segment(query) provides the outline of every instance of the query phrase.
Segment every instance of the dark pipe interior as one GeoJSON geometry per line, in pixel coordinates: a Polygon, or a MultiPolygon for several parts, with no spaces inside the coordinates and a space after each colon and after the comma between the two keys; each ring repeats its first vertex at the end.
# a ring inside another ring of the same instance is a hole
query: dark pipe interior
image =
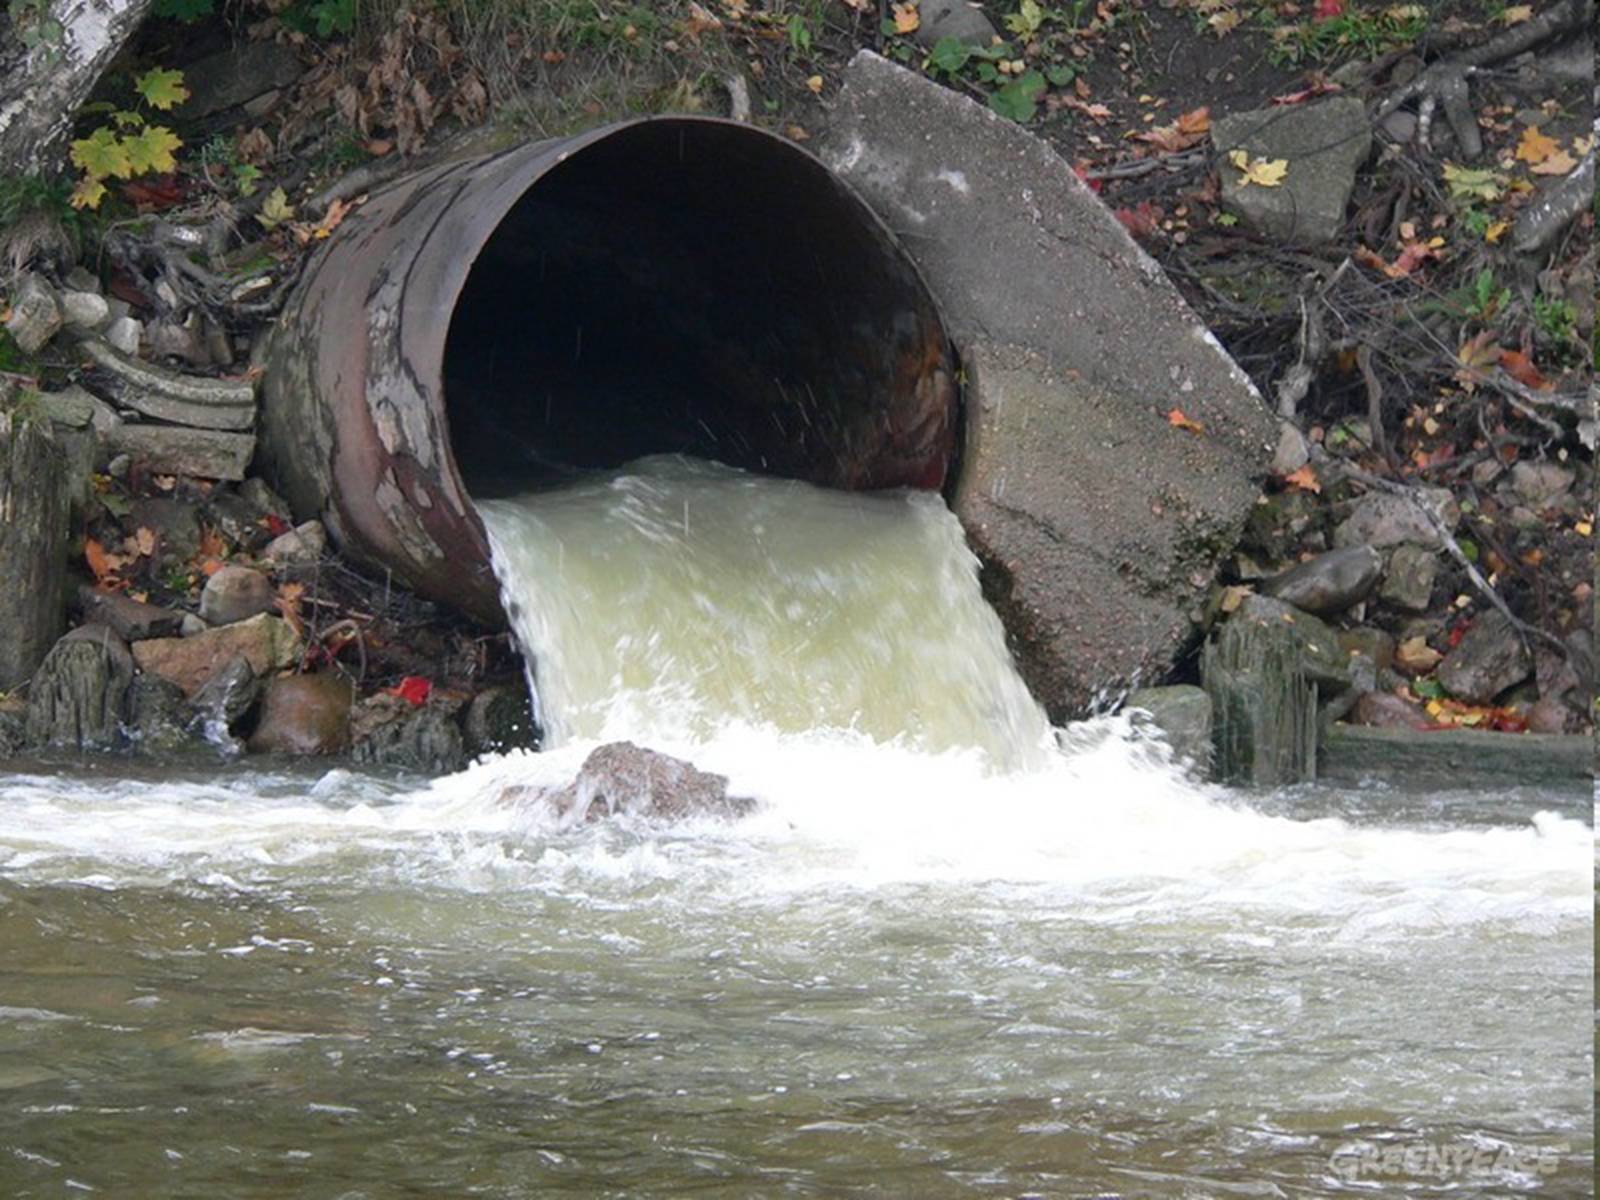
{"type": "Polygon", "coordinates": [[[681,451],[752,469],[843,487],[942,486],[953,453],[955,430],[953,371],[943,330],[919,277],[880,225],[820,164],[782,143],[746,128],[709,122],[654,121],[628,126],[580,150],[542,176],[507,215],[476,261],[451,320],[444,365],[446,403],[456,461],[469,493],[488,497],[556,482],[576,469],[612,467],[644,454],[681,451]]]}

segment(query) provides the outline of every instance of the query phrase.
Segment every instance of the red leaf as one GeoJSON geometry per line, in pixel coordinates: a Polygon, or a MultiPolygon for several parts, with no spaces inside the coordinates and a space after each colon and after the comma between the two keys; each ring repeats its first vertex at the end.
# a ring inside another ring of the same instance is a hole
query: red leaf
{"type": "Polygon", "coordinates": [[[1144,201],[1131,208],[1125,207],[1115,210],[1116,217],[1134,238],[1146,238],[1155,234],[1163,214],[1161,209],[1150,201],[1144,201]]]}
{"type": "Polygon", "coordinates": [[[1509,350],[1502,350],[1499,357],[1500,366],[1514,379],[1533,390],[1545,390],[1551,386],[1533,364],[1530,358],[1522,352],[1509,350]]]}
{"type": "Polygon", "coordinates": [[[387,689],[389,693],[400,697],[414,706],[420,707],[428,701],[434,686],[431,680],[417,676],[405,676],[396,687],[387,689]]]}
{"type": "Polygon", "coordinates": [[[1332,19],[1342,15],[1344,11],[1344,0],[1317,0],[1314,15],[1315,21],[1322,21],[1332,19]]]}

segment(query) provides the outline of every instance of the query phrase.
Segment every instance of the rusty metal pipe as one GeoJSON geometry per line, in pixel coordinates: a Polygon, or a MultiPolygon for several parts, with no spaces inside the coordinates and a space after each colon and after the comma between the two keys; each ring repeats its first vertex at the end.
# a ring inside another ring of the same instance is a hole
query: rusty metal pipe
{"type": "Polygon", "coordinates": [[[263,350],[261,449],[264,466],[300,516],[321,514],[347,554],[391,570],[421,593],[495,624],[504,622],[483,530],[468,497],[524,490],[652,452],[683,452],[840,488],[943,487],[956,449],[958,407],[954,354],[928,289],[890,231],[850,189],[798,146],[745,125],[705,118],[663,116],[432,167],[379,191],[345,220],[310,264],[263,350]]]}

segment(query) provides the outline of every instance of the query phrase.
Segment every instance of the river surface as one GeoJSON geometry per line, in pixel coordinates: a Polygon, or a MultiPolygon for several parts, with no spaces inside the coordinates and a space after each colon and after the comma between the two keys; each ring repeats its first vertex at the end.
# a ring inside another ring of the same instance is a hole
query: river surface
{"type": "MultiPolygon", "coordinates": [[[[645,669],[661,703],[604,682],[541,696],[558,748],[490,759],[440,781],[245,761],[190,771],[16,763],[0,779],[0,1197],[235,1197],[850,1196],[1248,1197],[1589,1195],[1593,1188],[1593,793],[1299,789],[1254,796],[1200,784],[1117,717],[1043,735],[992,659],[976,585],[938,505],[882,498],[877,521],[923,523],[930,565],[914,604],[882,580],[860,586],[864,604],[958,631],[946,647],[893,647],[888,674],[948,653],[895,733],[878,725],[897,701],[846,698],[844,663],[864,652],[847,626],[811,631],[839,657],[774,667],[817,702],[758,704],[772,677],[743,674],[734,700],[680,647],[645,669]],[[622,730],[720,773],[759,805],[744,819],[570,824],[536,799],[539,786],[566,783],[593,745],[622,730]]],[[[632,606],[640,646],[674,600],[662,585],[580,592],[597,637],[616,639],[607,605],[632,606]]],[[[666,538],[655,518],[680,501],[649,468],[595,494],[602,528],[624,509],[666,538]]],[[[776,604],[794,626],[824,620],[784,579],[744,606],[776,604]]],[[[587,538],[556,516],[549,551],[574,555],[587,538]]],[[[762,520],[763,501],[745,489],[719,511],[762,520]]],[[[696,556],[697,506],[692,496],[680,556],[696,556]]]]}

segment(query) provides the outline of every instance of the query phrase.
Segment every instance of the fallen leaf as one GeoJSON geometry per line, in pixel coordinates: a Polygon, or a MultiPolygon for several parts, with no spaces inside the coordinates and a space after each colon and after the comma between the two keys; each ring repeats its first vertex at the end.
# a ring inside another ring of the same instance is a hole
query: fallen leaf
{"type": "Polygon", "coordinates": [[[86,537],[84,547],[85,561],[98,582],[104,585],[113,583],[116,572],[128,561],[125,557],[109,553],[99,541],[92,537],[86,537]]]}
{"type": "Polygon", "coordinates": [[[820,94],[823,88],[824,81],[822,75],[813,75],[806,80],[806,87],[815,94],[820,94]]]}
{"type": "Polygon", "coordinates": [[[1504,177],[1487,168],[1472,169],[1447,162],[1443,168],[1443,175],[1453,199],[1475,199],[1491,202],[1498,200],[1504,193],[1506,181],[1504,177]]]}
{"type": "Polygon", "coordinates": [[[155,532],[148,527],[140,526],[131,539],[132,547],[140,556],[149,557],[154,555],[157,541],[155,532]]]}
{"type": "Polygon", "coordinates": [[[899,34],[909,34],[914,32],[920,27],[921,19],[917,9],[917,0],[907,0],[907,2],[891,4],[891,9],[895,30],[899,34]]]}
{"type": "Polygon", "coordinates": [[[1314,15],[1315,21],[1325,21],[1341,16],[1344,12],[1344,0],[1317,0],[1314,15]]]}
{"type": "Polygon", "coordinates": [[[1530,173],[1545,176],[1563,176],[1575,169],[1578,164],[1576,159],[1564,149],[1558,148],[1542,161],[1530,167],[1530,173]]]}
{"type": "Polygon", "coordinates": [[[1502,350],[1498,357],[1499,365],[1516,381],[1533,390],[1547,390],[1553,385],[1538,371],[1529,357],[1520,351],[1502,350]]]}
{"type": "Polygon", "coordinates": [[[1243,19],[1242,14],[1232,9],[1225,9],[1207,18],[1207,24],[1218,38],[1224,37],[1241,24],[1243,19]]]}
{"type": "Polygon", "coordinates": [[[809,140],[811,135],[806,131],[804,127],[797,124],[791,124],[786,127],[785,133],[792,140],[798,142],[809,140]]]}
{"type": "Polygon", "coordinates": [[[1528,126],[1524,130],[1516,151],[1516,160],[1536,165],[1543,162],[1557,152],[1560,148],[1558,143],[1535,126],[1528,126]]]}
{"type": "Polygon", "coordinates": [[[280,185],[268,194],[256,219],[265,229],[270,230],[293,217],[295,209],[293,205],[289,204],[285,190],[280,185]]]}
{"type": "Polygon", "coordinates": [[[305,632],[305,625],[301,613],[301,599],[305,591],[305,584],[294,581],[281,584],[276,592],[276,601],[280,616],[288,623],[297,635],[303,637],[305,632]]]}
{"type": "Polygon", "coordinates": [[[1208,106],[1181,115],[1172,125],[1158,126],[1135,135],[1135,139],[1153,144],[1166,153],[1180,152],[1204,141],[1209,134],[1211,124],[1208,106]]]}
{"type": "Polygon", "coordinates": [[[1196,433],[1204,432],[1204,424],[1189,417],[1180,408],[1174,408],[1167,413],[1169,424],[1176,428],[1184,429],[1196,433]]]}
{"type": "Polygon", "coordinates": [[[1322,490],[1320,482],[1312,465],[1308,463],[1298,469],[1283,476],[1283,481],[1296,489],[1319,494],[1322,490]]]}
{"type": "Polygon", "coordinates": [[[688,19],[682,24],[682,32],[697,41],[702,33],[723,28],[721,20],[700,4],[691,0],[688,19]]]}
{"type": "Polygon", "coordinates": [[[1254,185],[1265,187],[1277,187],[1283,184],[1289,165],[1287,160],[1252,160],[1245,150],[1237,149],[1229,152],[1229,160],[1241,173],[1241,186],[1254,185]]]}
{"type": "Polygon", "coordinates": [[[1149,201],[1144,201],[1135,206],[1119,208],[1115,212],[1116,217],[1134,238],[1147,238],[1155,233],[1164,214],[1160,207],[1149,201]]]}
{"type": "Polygon", "coordinates": [[[1247,597],[1253,594],[1253,589],[1247,586],[1229,586],[1224,589],[1222,595],[1219,607],[1223,613],[1230,614],[1236,611],[1247,597]]]}
{"type": "Polygon", "coordinates": [[[1508,26],[1524,22],[1532,18],[1532,5],[1519,5],[1509,6],[1502,11],[1499,18],[1503,24],[1508,26]]]}
{"type": "Polygon", "coordinates": [[[1340,84],[1330,82],[1318,75],[1308,87],[1294,92],[1278,95],[1271,98],[1272,105],[1297,105],[1315,97],[1344,91],[1340,84]]]}
{"type": "Polygon", "coordinates": [[[406,676],[395,686],[386,690],[390,694],[398,696],[414,706],[419,707],[425,704],[431,695],[434,686],[431,680],[418,676],[406,676]]]}
{"type": "Polygon", "coordinates": [[[1499,345],[1493,341],[1492,331],[1483,331],[1461,345],[1457,352],[1457,359],[1461,366],[1474,370],[1486,369],[1499,362],[1502,351],[1499,345]]]}
{"type": "Polygon", "coordinates": [[[1402,252],[1388,272],[1393,277],[1407,277],[1427,259],[1440,259],[1439,248],[1442,240],[1435,238],[1427,242],[1416,240],[1410,241],[1403,246],[1402,252]]]}
{"type": "Polygon", "coordinates": [[[1511,227],[1511,221],[1501,220],[1492,223],[1485,231],[1485,241],[1490,244],[1498,244],[1505,234],[1511,227]]]}

